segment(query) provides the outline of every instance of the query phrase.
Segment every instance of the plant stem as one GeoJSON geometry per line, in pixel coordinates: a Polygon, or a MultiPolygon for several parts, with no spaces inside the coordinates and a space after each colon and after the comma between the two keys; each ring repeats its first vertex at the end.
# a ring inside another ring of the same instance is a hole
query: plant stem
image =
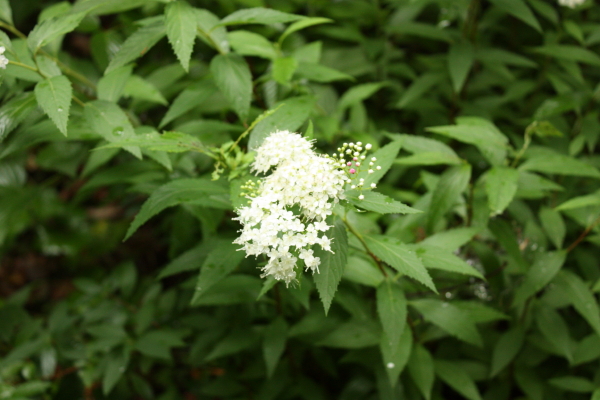
{"type": "Polygon", "coordinates": [[[568,247],[566,251],[570,252],[584,239],[599,222],[600,224],[600,215],[593,223],[588,226],[572,244],[568,247]]]}
{"type": "Polygon", "coordinates": [[[387,278],[388,276],[381,261],[369,248],[367,244],[361,234],[348,222],[346,217],[344,216],[342,220],[348,229],[361,243],[365,249],[366,253],[374,260],[382,274],[387,278]]]}

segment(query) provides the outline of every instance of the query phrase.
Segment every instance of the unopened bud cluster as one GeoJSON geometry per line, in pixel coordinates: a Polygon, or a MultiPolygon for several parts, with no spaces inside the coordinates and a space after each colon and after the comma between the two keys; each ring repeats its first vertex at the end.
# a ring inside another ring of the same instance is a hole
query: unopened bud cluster
{"type": "Polygon", "coordinates": [[[368,174],[372,174],[376,170],[381,170],[381,166],[376,165],[377,157],[368,157],[367,154],[372,148],[372,144],[367,144],[363,146],[362,142],[352,143],[344,143],[341,147],[337,149],[338,153],[333,153],[333,158],[339,167],[344,170],[350,184],[350,189],[356,189],[360,191],[359,200],[365,199],[362,193],[363,189],[371,190],[376,188],[376,184],[372,183],[368,188],[365,188],[365,178],[358,178],[359,173],[366,169],[368,174]]]}
{"type": "Polygon", "coordinates": [[[279,131],[270,135],[257,150],[252,169],[260,173],[265,173],[272,169],[272,173],[257,183],[248,183],[242,188],[250,201],[249,205],[237,210],[239,220],[243,226],[240,237],[233,242],[242,246],[247,255],[266,255],[269,261],[262,269],[262,277],[271,276],[288,284],[296,279],[295,269],[298,258],[302,259],[307,270],[318,271],[320,259],[314,256],[311,246],[318,244],[323,250],[332,251],[330,247],[331,241],[324,233],[331,227],[325,222],[326,217],[332,214],[332,208],[339,200],[344,198],[344,186],[351,181],[335,159],[317,154],[312,149],[313,143],[298,134],[287,131],[279,131]]]}

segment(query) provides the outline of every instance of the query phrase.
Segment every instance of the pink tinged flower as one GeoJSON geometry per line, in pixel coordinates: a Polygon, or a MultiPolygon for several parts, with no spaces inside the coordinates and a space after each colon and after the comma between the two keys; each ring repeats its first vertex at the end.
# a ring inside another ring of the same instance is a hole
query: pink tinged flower
{"type": "Polygon", "coordinates": [[[352,167],[349,171],[350,174],[352,174],[356,173],[356,170],[353,168],[352,167]]]}
{"type": "Polygon", "coordinates": [[[353,164],[351,162],[346,162],[348,163],[345,165],[350,166],[353,164]]]}
{"type": "Polygon", "coordinates": [[[358,161],[358,159],[359,158],[355,157],[354,156],[353,161],[358,161]]]}

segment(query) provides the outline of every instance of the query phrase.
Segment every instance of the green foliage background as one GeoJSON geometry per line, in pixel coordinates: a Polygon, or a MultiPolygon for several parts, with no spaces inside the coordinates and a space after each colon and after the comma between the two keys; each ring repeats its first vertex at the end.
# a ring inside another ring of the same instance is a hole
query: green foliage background
{"type": "Polygon", "coordinates": [[[600,6],[592,0],[570,10],[550,0],[221,0],[217,1],[87,0],[74,2],[0,1],[0,43],[11,63],[0,74],[0,399],[455,399],[600,399],[600,249],[600,159],[596,153],[600,131],[598,104],[600,97],[600,6]],[[337,210],[332,229],[336,254],[323,259],[320,275],[303,274],[298,285],[286,286],[258,276],[263,259],[244,258],[232,242],[241,226],[232,220],[255,148],[275,129],[297,130],[314,139],[321,151],[332,153],[344,142],[372,143],[383,169],[376,177],[379,194],[369,191],[362,202],[353,197],[337,210]]]}

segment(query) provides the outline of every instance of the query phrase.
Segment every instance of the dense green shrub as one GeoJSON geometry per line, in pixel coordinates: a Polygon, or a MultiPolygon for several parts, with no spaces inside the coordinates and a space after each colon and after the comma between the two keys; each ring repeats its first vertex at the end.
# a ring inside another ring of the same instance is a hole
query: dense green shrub
{"type": "Polygon", "coordinates": [[[0,399],[453,399],[600,399],[600,249],[600,158],[595,154],[600,136],[600,7],[592,0],[568,8],[549,0],[93,0],[53,2],[0,0],[0,44],[9,63],[0,73],[0,399]],[[277,129],[304,133],[323,154],[338,153],[343,143],[371,143],[380,171],[358,174],[378,187],[361,193],[351,189],[327,219],[334,254],[315,248],[321,262],[319,274],[304,273],[298,260],[297,280],[289,285],[261,275],[267,257],[246,257],[234,242],[241,228],[234,212],[243,206],[255,150],[277,129]]]}

